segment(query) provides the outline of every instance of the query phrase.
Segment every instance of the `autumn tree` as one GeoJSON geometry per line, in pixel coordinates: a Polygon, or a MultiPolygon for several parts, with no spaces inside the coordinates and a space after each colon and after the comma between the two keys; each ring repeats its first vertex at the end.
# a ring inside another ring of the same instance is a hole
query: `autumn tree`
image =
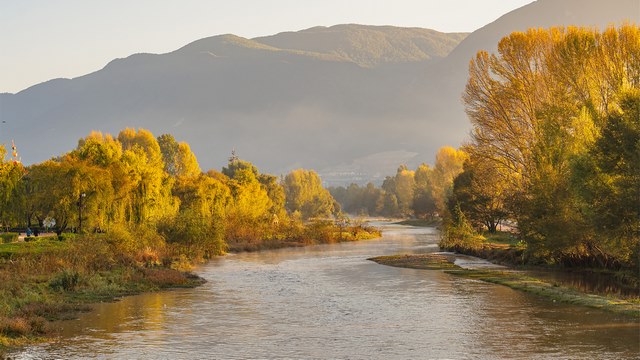
{"type": "Polygon", "coordinates": [[[427,165],[423,163],[416,170],[414,176],[415,187],[412,207],[415,217],[422,218],[432,217],[436,211],[436,204],[433,195],[433,187],[432,183],[433,175],[433,170],[427,165]]]}
{"type": "Polygon", "coordinates": [[[16,193],[22,188],[21,184],[21,180],[26,173],[24,166],[20,163],[15,161],[9,161],[5,160],[6,150],[3,145],[0,145],[0,219],[4,225],[8,225],[11,220],[25,219],[21,215],[29,213],[25,209],[24,201],[16,197],[16,193]]]}
{"type": "Polygon", "coordinates": [[[433,169],[430,174],[430,184],[432,191],[432,196],[434,200],[436,209],[441,216],[445,214],[447,210],[447,199],[451,192],[454,178],[462,172],[464,161],[468,158],[468,154],[462,150],[458,150],[448,146],[444,146],[437,151],[436,155],[435,164],[433,169]]]}
{"type": "Polygon", "coordinates": [[[157,140],[162,156],[165,171],[172,176],[195,176],[200,175],[201,171],[195,155],[191,150],[189,145],[184,142],[177,142],[171,134],[163,134],[157,138],[157,140]]]}
{"type": "Polygon", "coordinates": [[[326,217],[331,215],[339,210],[336,202],[327,189],[322,186],[322,181],[316,172],[312,170],[299,169],[292,171],[285,176],[283,183],[284,189],[286,196],[286,208],[291,212],[299,212],[304,219],[315,217],[326,217]]]}
{"type": "Polygon", "coordinates": [[[123,152],[121,161],[123,165],[124,174],[128,177],[128,183],[132,190],[127,198],[122,199],[125,206],[125,217],[131,223],[139,224],[157,220],[165,215],[177,212],[177,204],[171,194],[172,181],[164,170],[164,165],[159,145],[157,141],[149,131],[142,129],[137,130],[131,129],[124,129],[118,136],[118,141],[122,144],[123,152]]]}
{"type": "Polygon", "coordinates": [[[49,216],[55,219],[57,232],[60,233],[70,226],[78,227],[80,223],[80,215],[82,211],[83,230],[103,227],[107,224],[109,206],[113,200],[113,193],[108,172],[101,168],[69,156],[64,156],[58,161],[51,160],[30,167],[28,176],[24,179],[33,189],[30,195],[35,207],[34,211],[38,213],[43,217],[49,216]]]}
{"type": "Polygon", "coordinates": [[[452,214],[455,211],[461,211],[469,222],[477,228],[484,226],[491,233],[495,233],[500,222],[505,219],[508,215],[505,205],[505,201],[507,197],[507,189],[502,176],[498,173],[496,168],[491,163],[484,161],[479,161],[475,159],[469,159],[464,164],[464,170],[454,179],[452,191],[449,201],[449,210],[452,214]]]}
{"type": "Polygon", "coordinates": [[[596,30],[572,27],[566,28],[537,29],[513,33],[500,41],[497,54],[480,53],[471,61],[468,81],[464,97],[467,112],[473,125],[472,144],[468,148],[474,158],[483,159],[492,164],[507,182],[511,196],[507,204],[518,223],[519,230],[529,246],[529,250],[550,261],[574,264],[595,259],[599,262],[609,250],[594,247],[594,239],[599,236],[592,227],[580,200],[580,191],[571,180],[576,169],[574,162],[593,152],[608,125],[620,111],[625,92],[640,87],[640,28],[631,24],[617,28],[611,27],[602,32],[596,30]]]}
{"type": "Polygon", "coordinates": [[[633,89],[621,95],[620,110],[609,115],[603,128],[601,135],[587,152],[573,163],[572,185],[579,196],[581,213],[586,215],[585,220],[597,235],[590,238],[587,246],[600,255],[600,261],[609,262],[620,259],[624,262],[631,262],[638,266],[640,259],[640,91],[633,89]]]}
{"type": "Polygon", "coordinates": [[[400,165],[397,170],[395,176],[387,176],[383,182],[382,188],[385,192],[385,198],[383,202],[386,213],[392,216],[411,216],[412,212],[412,207],[415,188],[414,176],[414,172],[408,169],[407,165],[400,165]]]}

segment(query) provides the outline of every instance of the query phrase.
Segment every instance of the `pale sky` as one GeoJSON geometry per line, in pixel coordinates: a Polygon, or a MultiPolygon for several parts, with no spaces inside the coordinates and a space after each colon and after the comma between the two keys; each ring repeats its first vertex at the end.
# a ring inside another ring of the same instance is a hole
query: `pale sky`
{"type": "Polygon", "coordinates": [[[0,0],[0,92],[17,92],[35,84],[55,78],[74,78],[100,69],[112,60],[140,52],[163,53],[172,51],[200,38],[221,34],[231,33],[248,38],[273,34],[285,31],[296,31],[319,25],[326,26],[348,23],[428,28],[444,32],[471,32],[493,21],[506,13],[529,3],[534,0],[227,0],[92,0],[0,0]]]}

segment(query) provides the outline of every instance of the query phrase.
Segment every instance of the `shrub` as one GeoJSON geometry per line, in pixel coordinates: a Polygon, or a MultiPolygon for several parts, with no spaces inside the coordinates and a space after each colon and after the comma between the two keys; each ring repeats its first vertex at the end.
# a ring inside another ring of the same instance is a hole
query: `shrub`
{"type": "Polygon", "coordinates": [[[202,253],[203,257],[208,258],[217,255],[223,254],[226,249],[226,244],[223,238],[225,229],[222,225],[221,219],[203,216],[193,209],[188,209],[183,211],[174,217],[167,217],[161,220],[158,225],[158,230],[170,244],[178,244],[189,247],[198,252],[202,253]]]}
{"type": "Polygon", "coordinates": [[[184,274],[176,270],[170,269],[159,269],[145,269],[143,272],[145,279],[152,284],[162,288],[165,287],[177,286],[186,284],[187,278],[184,274]]]}
{"type": "Polygon", "coordinates": [[[2,243],[9,243],[18,241],[19,235],[18,233],[10,232],[6,233],[4,233],[0,234],[0,238],[2,243]]]}
{"type": "Polygon", "coordinates": [[[31,332],[31,327],[29,323],[26,318],[20,317],[14,318],[0,318],[0,334],[4,334],[8,336],[16,337],[21,336],[25,336],[31,332]]]}
{"type": "Polygon", "coordinates": [[[58,240],[62,241],[66,241],[74,239],[77,237],[77,234],[71,233],[63,233],[59,235],[58,236],[58,240]]]}
{"type": "Polygon", "coordinates": [[[53,278],[49,283],[50,287],[55,290],[59,290],[70,291],[75,289],[79,282],[80,278],[79,273],[74,271],[64,270],[53,278]]]}

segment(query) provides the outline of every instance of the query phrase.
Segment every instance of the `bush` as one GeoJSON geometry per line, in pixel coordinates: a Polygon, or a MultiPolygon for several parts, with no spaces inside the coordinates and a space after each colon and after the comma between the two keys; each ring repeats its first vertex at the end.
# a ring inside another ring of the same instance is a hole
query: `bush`
{"type": "Polygon", "coordinates": [[[60,235],[58,235],[58,240],[62,241],[66,241],[74,239],[77,237],[77,234],[71,233],[63,233],[60,235]]]}
{"type": "Polygon", "coordinates": [[[158,231],[166,239],[168,243],[181,245],[190,248],[197,253],[201,253],[203,258],[210,258],[213,256],[223,254],[226,249],[226,244],[223,238],[224,234],[224,227],[221,219],[201,216],[198,212],[192,209],[188,209],[173,217],[167,217],[161,220],[158,225],[158,231]]]}
{"type": "Polygon", "coordinates": [[[79,282],[80,276],[78,272],[65,270],[64,271],[55,276],[49,283],[50,287],[55,290],[59,290],[70,291],[75,289],[79,282]]]}
{"type": "Polygon", "coordinates": [[[18,241],[19,235],[18,233],[10,232],[6,233],[4,233],[0,234],[1,243],[10,243],[18,241]]]}
{"type": "Polygon", "coordinates": [[[20,317],[14,318],[6,318],[0,319],[0,334],[4,334],[8,336],[16,337],[21,336],[25,336],[31,332],[31,328],[29,323],[27,319],[20,317]]]}

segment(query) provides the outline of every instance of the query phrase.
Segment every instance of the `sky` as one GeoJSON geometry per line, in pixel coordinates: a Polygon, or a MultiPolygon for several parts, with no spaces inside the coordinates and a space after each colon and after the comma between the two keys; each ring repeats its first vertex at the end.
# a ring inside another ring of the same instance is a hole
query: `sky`
{"type": "Polygon", "coordinates": [[[142,52],[153,53],[164,53],[172,51],[200,38],[229,33],[249,38],[274,34],[285,31],[295,31],[317,26],[327,26],[348,23],[428,28],[444,32],[471,32],[495,20],[504,14],[529,3],[534,0],[287,0],[92,0],[0,0],[0,88],[0,92],[15,93],[33,85],[55,78],[73,78],[101,69],[111,60],[142,52]]]}

